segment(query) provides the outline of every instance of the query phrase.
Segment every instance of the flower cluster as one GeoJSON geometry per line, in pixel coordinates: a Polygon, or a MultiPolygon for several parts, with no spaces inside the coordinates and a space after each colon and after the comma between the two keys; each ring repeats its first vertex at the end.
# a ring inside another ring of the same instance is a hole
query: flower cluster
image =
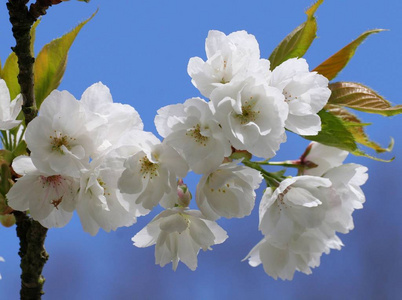
{"type": "MultiPolygon", "coordinates": [[[[286,141],[285,128],[300,135],[316,135],[321,129],[321,120],[317,114],[327,102],[330,95],[327,78],[309,70],[305,59],[289,59],[270,72],[270,61],[261,58],[258,44],[254,36],[242,31],[232,33],[227,36],[220,31],[210,31],[205,44],[207,60],[196,57],[189,60],[188,71],[193,83],[205,97],[209,97],[209,104],[200,99],[191,99],[180,105],[171,105],[160,110],[156,119],[156,126],[161,135],[171,140],[171,144],[177,148],[180,143],[185,142],[205,146],[204,155],[196,153],[192,156],[198,156],[204,160],[204,167],[215,162],[205,154],[215,150],[222,158],[227,154],[228,143],[237,150],[245,150],[256,156],[267,158],[273,157],[282,142],[286,141]],[[215,128],[219,123],[219,131],[215,128]],[[185,135],[187,131],[194,133],[185,135]]],[[[187,156],[191,149],[181,149],[187,156]]]]}
{"type": "Polygon", "coordinates": [[[142,130],[143,124],[138,114],[131,106],[114,103],[108,88],[101,83],[97,83],[88,88],[83,94],[80,101],[66,91],[53,91],[42,103],[38,116],[27,126],[25,137],[27,145],[31,152],[30,156],[20,156],[15,159],[12,165],[15,172],[23,177],[19,178],[7,195],[8,203],[13,209],[23,211],[29,210],[32,217],[46,227],[61,227],[67,224],[76,210],[81,220],[84,230],[93,235],[101,228],[107,231],[114,230],[119,227],[132,225],[136,221],[136,217],[145,213],[143,208],[137,207],[130,197],[121,193],[117,186],[117,180],[123,171],[123,160],[114,154],[114,150],[121,144],[119,140],[125,134],[134,130],[142,130]]]}
{"type": "MultiPolygon", "coordinates": [[[[313,143],[297,165],[300,175],[295,177],[275,177],[251,160],[252,156],[264,158],[267,164],[286,140],[286,130],[302,135],[316,135],[321,129],[321,120],[317,114],[327,102],[330,95],[327,78],[310,71],[304,59],[289,59],[270,72],[270,61],[261,58],[258,44],[254,36],[243,31],[226,35],[218,31],[210,31],[206,40],[206,61],[197,57],[189,59],[188,70],[193,84],[208,101],[200,98],[191,98],[182,103],[162,107],[155,118],[155,125],[162,141],[152,133],[144,131],[140,116],[131,106],[114,103],[108,88],[100,83],[94,84],[85,91],[79,101],[66,91],[54,91],[43,101],[38,115],[26,128],[25,139],[31,155],[14,158],[12,168],[20,176],[7,195],[8,205],[17,211],[28,211],[32,217],[48,228],[66,226],[75,210],[80,218],[84,230],[93,235],[101,228],[107,231],[134,224],[137,218],[147,214],[159,204],[165,209],[131,239],[136,247],[155,246],[156,263],[164,266],[171,262],[175,271],[180,260],[192,270],[196,270],[198,250],[210,250],[213,245],[223,243],[229,236],[216,222],[219,218],[241,218],[250,215],[255,205],[256,191],[264,178],[268,185],[260,204],[260,229],[264,236],[263,240],[253,248],[247,257],[252,266],[263,264],[265,271],[274,278],[291,279],[296,269],[306,273],[319,264],[321,254],[332,249],[340,249],[342,244],[336,233],[345,233],[353,228],[352,211],[363,206],[364,196],[360,188],[367,178],[366,168],[353,164],[341,165],[348,152],[313,143]],[[190,170],[202,176],[194,193],[198,210],[190,209],[192,195],[182,180],[190,170]]],[[[16,124],[17,107],[20,103],[3,104],[3,123],[16,124]]]]}
{"type": "Polygon", "coordinates": [[[348,233],[353,227],[352,213],[356,209],[362,208],[365,198],[360,186],[364,184],[368,177],[366,172],[368,168],[355,164],[342,164],[348,153],[339,149],[325,146],[317,143],[312,143],[308,148],[308,154],[302,158],[304,164],[318,166],[303,171],[302,175],[286,179],[275,189],[269,188],[265,191],[260,206],[259,213],[260,219],[259,228],[265,237],[252,249],[246,258],[253,267],[262,263],[267,274],[275,278],[292,279],[296,270],[307,274],[311,274],[311,269],[319,265],[322,253],[328,253],[332,249],[340,249],[343,244],[335,232],[348,233]]]}

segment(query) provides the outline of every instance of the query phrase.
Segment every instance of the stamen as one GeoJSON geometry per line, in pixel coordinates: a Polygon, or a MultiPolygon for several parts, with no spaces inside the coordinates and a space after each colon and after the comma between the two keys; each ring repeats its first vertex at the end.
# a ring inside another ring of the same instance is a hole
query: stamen
{"type": "Polygon", "coordinates": [[[150,161],[149,160],[147,156],[145,156],[139,160],[141,164],[141,168],[140,171],[143,175],[144,180],[149,174],[151,180],[154,177],[158,176],[158,172],[157,171],[159,166],[158,165],[158,164],[153,163],[150,161]]]}
{"type": "Polygon", "coordinates": [[[64,146],[69,150],[71,149],[71,142],[75,141],[76,139],[60,133],[61,132],[54,131],[54,136],[49,136],[49,137],[51,140],[50,145],[51,143],[51,150],[54,151],[61,153],[59,154],[64,154],[64,152],[61,147],[64,146]]]}
{"type": "Polygon", "coordinates": [[[202,135],[201,132],[200,124],[197,124],[197,125],[193,127],[193,129],[188,130],[186,134],[186,135],[191,137],[194,138],[195,141],[201,145],[206,146],[206,142],[207,143],[209,138],[205,136],[202,135]]]}
{"type": "Polygon", "coordinates": [[[251,100],[253,100],[253,97],[250,97],[250,103],[247,99],[244,103],[241,108],[242,112],[242,114],[236,114],[235,117],[239,119],[241,124],[244,125],[250,122],[254,122],[256,121],[258,116],[260,113],[260,111],[254,111],[253,109],[255,105],[256,102],[251,100]]]}

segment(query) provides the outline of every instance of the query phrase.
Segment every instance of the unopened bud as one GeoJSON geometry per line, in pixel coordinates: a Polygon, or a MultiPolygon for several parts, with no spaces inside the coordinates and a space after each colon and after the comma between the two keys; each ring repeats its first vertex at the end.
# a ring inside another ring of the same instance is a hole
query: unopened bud
{"type": "Polygon", "coordinates": [[[0,215],[0,221],[2,225],[6,227],[10,227],[14,225],[16,223],[16,219],[15,219],[14,215],[10,214],[5,214],[7,215],[0,215]]]}
{"type": "Polygon", "coordinates": [[[182,179],[179,179],[177,184],[178,204],[180,206],[184,207],[188,207],[192,198],[192,196],[186,184],[184,184],[182,179]]]}

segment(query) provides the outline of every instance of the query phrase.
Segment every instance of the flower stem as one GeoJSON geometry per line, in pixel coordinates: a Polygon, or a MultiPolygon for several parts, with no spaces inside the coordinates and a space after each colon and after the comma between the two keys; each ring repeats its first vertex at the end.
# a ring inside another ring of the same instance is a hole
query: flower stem
{"type": "Polygon", "coordinates": [[[270,172],[268,172],[264,169],[261,166],[258,162],[254,162],[245,160],[241,162],[247,166],[256,170],[260,171],[260,172],[269,186],[274,188],[278,187],[283,179],[275,174],[270,172]]]}
{"type": "Polygon", "coordinates": [[[260,165],[281,166],[284,167],[296,168],[300,168],[300,160],[290,160],[279,162],[271,162],[267,160],[263,160],[265,161],[260,161],[254,162],[260,165]]]}

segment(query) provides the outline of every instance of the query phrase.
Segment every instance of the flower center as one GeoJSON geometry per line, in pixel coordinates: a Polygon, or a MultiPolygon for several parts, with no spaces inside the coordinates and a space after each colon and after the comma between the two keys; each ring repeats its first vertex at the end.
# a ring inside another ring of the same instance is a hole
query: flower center
{"type": "Polygon", "coordinates": [[[299,98],[296,96],[292,96],[292,94],[285,89],[283,90],[283,94],[285,97],[285,102],[287,102],[287,103],[294,100],[296,100],[299,98]]]}
{"type": "Polygon", "coordinates": [[[193,129],[188,130],[186,134],[188,136],[192,137],[195,141],[201,145],[206,146],[206,144],[209,138],[205,136],[202,135],[201,132],[200,124],[197,124],[197,125],[193,127],[193,129]]]}
{"type": "Polygon", "coordinates": [[[107,191],[107,188],[106,184],[102,179],[98,177],[97,180],[97,181],[102,188],[103,188],[104,192],[104,196],[108,196],[112,195],[107,191]]]}
{"type": "Polygon", "coordinates": [[[49,137],[51,140],[51,147],[52,151],[55,151],[61,153],[59,154],[64,154],[64,152],[62,148],[62,146],[65,146],[69,151],[71,148],[71,147],[70,143],[76,139],[66,135],[62,135],[62,134],[56,131],[54,131],[54,136],[49,136],[49,137]]]}
{"type": "Polygon", "coordinates": [[[153,163],[150,161],[149,160],[147,156],[145,156],[139,160],[141,164],[141,168],[140,171],[143,175],[144,180],[148,174],[149,175],[151,180],[154,177],[158,176],[158,171],[157,173],[158,168],[158,164],[153,163]]]}
{"type": "MultiPolygon", "coordinates": [[[[221,193],[225,194],[228,189],[230,189],[231,186],[229,182],[227,182],[223,184],[217,189],[213,188],[210,188],[210,192],[214,193],[215,192],[221,193]]],[[[214,179],[215,176],[214,175],[218,173],[221,173],[221,170],[218,170],[213,173],[210,174],[207,179],[207,184],[210,185],[214,179]]]]}
{"type": "Polygon", "coordinates": [[[50,201],[51,205],[52,203],[56,209],[58,209],[58,205],[62,202],[63,195],[67,188],[68,183],[67,183],[65,178],[64,178],[60,175],[55,175],[46,177],[41,175],[40,178],[40,182],[42,183],[42,187],[46,190],[44,196],[46,198],[55,198],[50,201]]]}
{"type": "Polygon", "coordinates": [[[253,100],[253,97],[250,97],[250,101],[248,100],[245,101],[241,108],[242,113],[240,114],[236,114],[236,118],[239,119],[239,120],[242,125],[246,124],[250,122],[255,122],[257,118],[260,113],[260,111],[254,111],[253,108],[255,105],[255,101],[251,101],[253,100]]]}
{"type": "Polygon", "coordinates": [[[278,195],[276,203],[279,208],[280,212],[282,209],[283,208],[281,207],[288,208],[288,205],[284,202],[284,198],[287,193],[288,193],[291,188],[290,186],[286,188],[283,192],[278,195]]]}

